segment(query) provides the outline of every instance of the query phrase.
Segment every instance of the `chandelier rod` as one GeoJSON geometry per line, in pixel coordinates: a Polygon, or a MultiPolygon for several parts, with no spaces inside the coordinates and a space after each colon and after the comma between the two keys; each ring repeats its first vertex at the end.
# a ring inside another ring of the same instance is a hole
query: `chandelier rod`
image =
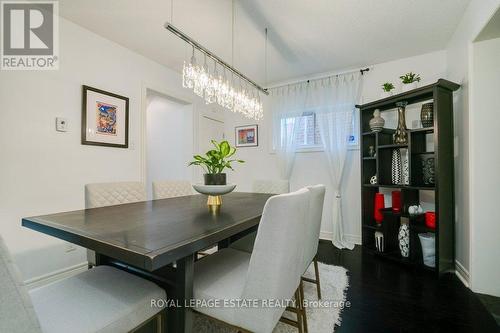
{"type": "Polygon", "coordinates": [[[194,47],[202,52],[207,56],[211,58],[225,67],[235,74],[249,83],[257,89],[267,95],[270,93],[267,90],[256,83],[227,63],[207,49],[196,41],[181,31],[170,23],[166,22],[164,25],[165,29],[171,32],[178,37],[194,47]]]}

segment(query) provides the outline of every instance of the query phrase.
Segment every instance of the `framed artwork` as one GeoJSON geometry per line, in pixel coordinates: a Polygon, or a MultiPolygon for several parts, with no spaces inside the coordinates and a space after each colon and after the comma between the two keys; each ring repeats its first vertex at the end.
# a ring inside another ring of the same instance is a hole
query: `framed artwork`
{"type": "Polygon", "coordinates": [[[253,147],[258,146],[258,125],[250,125],[246,126],[235,127],[235,142],[236,140],[235,147],[253,147]]]}
{"type": "Polygon", "coordinates": [[[91,145],[123,148],[128,148],[129,105],[129,98],[87,86],[83,85],[82,115],[82,145],[91,145]]]}

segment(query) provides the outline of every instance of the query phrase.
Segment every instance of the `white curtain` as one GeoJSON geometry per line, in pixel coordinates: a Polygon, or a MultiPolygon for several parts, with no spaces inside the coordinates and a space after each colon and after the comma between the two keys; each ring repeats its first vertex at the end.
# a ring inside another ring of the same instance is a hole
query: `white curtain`
{"type": "Polygon", "coordinates": [[[297,144],[295,138],[295,130],[301,116],[306,110],[315,112],[323,147],[327,158],[330,181],[333,191],[333,202],[329,203],[325,202],[325,209],[332,209],[332,217],[333,234],[332,243],[339,248],[353,249],[354,245],[344,238],[341,199],[341,190],[344,166],[348,149],[348,139],[352,132],[352,128],[355,105],[359,100],[360,96],[361,74],[359,73],[348,74],[277,89],[272,92],[272,104],[275,144],[282,170],[282,176],[289,179],[295,158],[297,144]],[[280,139],[279,133],[283,131],[283,118],[294,119],[293,125],[288,125],[286,132],[286,140],[280,139]]]}
{"type": "Polygon", "coordinates": [[[286,86],[271,90],[271,108],[273,115],[273,145],[278,157],[279,167],[281,178],[289,181],[295,159],[295,153],[297,148],[296,131],[305,106],[306,99],[308,91],[306,85],[300,84],[301,85],[286,86]]]}

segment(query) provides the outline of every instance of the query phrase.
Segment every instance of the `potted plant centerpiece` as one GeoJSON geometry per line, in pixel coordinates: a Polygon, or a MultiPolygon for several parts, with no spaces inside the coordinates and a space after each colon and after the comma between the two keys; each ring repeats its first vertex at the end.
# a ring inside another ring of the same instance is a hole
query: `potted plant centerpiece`
{"type": "Polygon", "coordinates": [[[396,88],[395,87],[392,82],[387,82],[382,85],[383,92],[381,96],[383,98],[389,97],[393,95],[392,90],[396,88]]]}
{"type": "Polygon", "coordinates": [[[225,140],[219,143],[215,140],[211,140],[212,144],[214,145],[214,149],[207,151],[204,156],[198,155],[193,156],[194,160],[188,164],[189,166],[194,165],[201,166],[205,172],[204,177],[204,185],[226,185],[226,174],[222,172],[227,168],[233,170],[232,163],[236,162],[239,163],[244,163],[244,160],[230,159],[236,152],[236,148],[230,146],[230,144],[225,140]]]}
{"type": "Polygon", "coordinates": [[[409,91],[417,88],[418,81],[419,83],[421,79],[419,75],[411,72],[409,72],[402,76],[400,76],[400,80],[401,79],[403,84],[402,87],[402,91],[405,92],[409,91]]]}

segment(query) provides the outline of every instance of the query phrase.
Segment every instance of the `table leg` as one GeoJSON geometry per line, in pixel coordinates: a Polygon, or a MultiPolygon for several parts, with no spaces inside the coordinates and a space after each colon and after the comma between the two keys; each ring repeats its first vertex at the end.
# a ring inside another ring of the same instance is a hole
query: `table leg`
{"type": "Polygon", "coordinates": [[[180,307],[170,307],[167,311],[167,332],[178,333],[191,333],[193,329],[193,312],[188,308],[184,307],[186,299],[188,302],[193,296],[193,284],[194,268],[195,254],[186,257],[176,262],[177,263],[174,275],[174,286],[168,290],[167,298],[176,300],[180,307]]]}

